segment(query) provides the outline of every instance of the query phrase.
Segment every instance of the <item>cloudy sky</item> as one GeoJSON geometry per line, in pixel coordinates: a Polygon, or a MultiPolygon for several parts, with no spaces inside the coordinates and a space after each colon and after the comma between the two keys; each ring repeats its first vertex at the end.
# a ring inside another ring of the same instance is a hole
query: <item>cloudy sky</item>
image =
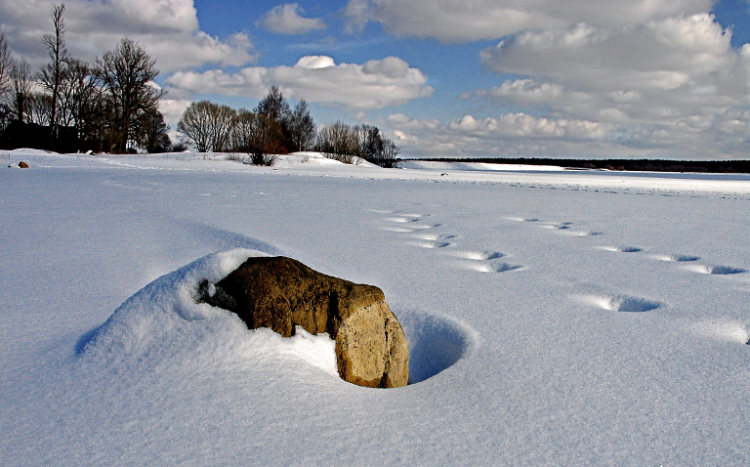
{"type": "MultiPolygon", "coordinates": [[[[260,0],[66,0],[66,37],[71,55],[91,60],[113,47],[126,36],[142,44],[157,61],[159,84],[169,91],[161,107],[172,127],[191,100],[208,99],[238,107],[251,107],[276,84],[291,101],[307,99],[317,124],[341,120],[350,123],[365,122],[379,126],[399,145],[403,156],[529,156],[727,158],[750,158],[750,0],[635,0],[624,2],[605,0],[300,0],[296,3],[260,0]]],[[[51,12],[57,0],[0,0],[0,25],[14,52],[36,66],[47,60],[40,35],[51,31],[51,12]]]]}

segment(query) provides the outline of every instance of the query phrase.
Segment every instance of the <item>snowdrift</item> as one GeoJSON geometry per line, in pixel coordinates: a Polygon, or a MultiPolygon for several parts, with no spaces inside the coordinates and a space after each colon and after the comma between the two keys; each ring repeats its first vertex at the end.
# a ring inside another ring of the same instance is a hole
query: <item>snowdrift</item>
{"type": "MultiPolygon", "coordinates": [[[[201,281],[206,279],[213,283],[218,282],[250,257],[270,255],[260,251],[240,248],[210,254],[155,280],[139,291],[118,307],[105,323],[81,337],[76,346],[76,353],[87,363],[95,362],[104,367],[133,366],[157,368],[182,355],[194,354],[196,361],[204,359],[216,362],[249,352],[248,343],[262,346],[261,355],[292,356],[333,376],[338,377],[335,353],[335,343],[325,332],[314,336],[299,328],[295,336],[284,339],[267,329],[248,330],[245,325],[234,313],[203,303],[196,302],[196,292],[201,281]]],[[[456,321],[439,315],[410,311],[398,316],[403,327],[410,349],[410,384],[424,381],[456,363],[472,348],[477,338],[472,330],[456,321]]]]}

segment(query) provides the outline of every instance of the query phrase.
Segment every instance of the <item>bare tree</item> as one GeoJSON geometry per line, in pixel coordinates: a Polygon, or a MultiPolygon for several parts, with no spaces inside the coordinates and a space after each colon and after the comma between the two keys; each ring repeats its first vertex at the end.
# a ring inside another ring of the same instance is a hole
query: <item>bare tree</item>
{"type": "Polygon", "coordinates": [[[78,141],[90,150],[94,146],[92,138],[97,132],[97,127],[101,126],[101,120],[103,116],[102,101],[102,90],[97,84],[97,71],[84,61],[68,57],[66,61],[66,69],[65,78],[60,89],[60,102],[58,118],[58,124],[75,127],[78,141]]]}
{"type": "Polygon", "coordinates": [[[257,131],[256,116],[254,113],[246,109],[240,109],[237,113],[232,129],[231,142],[231,146],[234,151],[251,152],[256,140],[256,136],[255,132],[257,131]]]}
{"type": "Polygon", "coordinates": [[[271,121],[269,117],[243,109],[239,111],[235,120],[233,134],[233,142],[235,150],[241,151],[249,153],[251,162],[255,165],[261,165],[270,166],[275,162],[276,158],[269,149],[274,143],[271,139],[273,135],[272,128],[279,126],[275,122],[271,121]]]}
{"type": "Polygon", "coordinates": [[[391,168],[395,167],[399,153],[399,150],[397,146],[391,139],[385,138],[383,141],[383,150],[381,155],[378,161],[376,161],[381,167],[391,168]]]}
{"type": "Polygon", "coordinates": [[[286,120],[290,143],[290,150],[295,151],[303,151],[309,149],[314,138],[315,134],[315,125],[309,112],[307,104],[305,100],[300,100],[291,112],[286,120]]]}
{"type": "Polygon", "coordinates": [[[23,58],[11,60],[10,72],[10,76],[12,91],[14,95],[13,104],[16,120],[20,122],[25,122],[27,107],[27,101],[30,97],[32,84],[28,62],[23,58]]]}
{"type": "Polygon", "coordinates": [[[50,62],[42,68],[38,76],[40,84],[51,95],[51,101],[49,123],[52,128],[53,134],[58,123],[58,112],[60,91],[64,78],[67,52],[64,38],[65,28],[63,17],[65,7],[64,3],[54,7],[52,18],[54,30],[54,34],[44,34],[42,38],[44,44],[48,50],[50,62]]]}
{"type": "Polygon", "coordinates": [[[31,92],[25,100],[25,113],[27,122],[43,126],[49,125],[50,121],[49,120],[51,113],[52,101],[50,96],[44,93],[38,92],[31,92]]]}
{"type": "Polygon", "coordinates": [[[0,102],[6,94],[10,89],[11,85],[10,71],[11,67],[11,56],[9,51],[5,34],[0,30],[0,102]]]}
{"type": "Polygon", "coordinates": [[[236,115],[236,111],[225,105],[220,105],[205,100],[192,103],[184,112],[178,124],[178,130],[183,133],[194,142],[199,152],[214,151],[224,151],[228,148],[236,115]]]}
{"type": "Polygon", "coordinates": [[[158,101],[165,94],[152,82],[159,73],[155,66],[155,62],[142,47],[131,40],[124,38],[116,49],[106,52],[102,58],[98,61],[99,77],[107,95],[112,114],[111,126],[112,136],[110,149],[123,154],[128,148],[129,143],[135,142],[140,131],[139,125],[143,122],[137,117],[144,113],[153,112],[158,106],[158,101]]]}
{"type": "Polygon", "coordinates": [[[356,134],[350,126],[339,121],[332,124],[324,126],[319,130],[317,140],[316,148],[330,158],[347,163],[352,163],[353,157],[357,151],[357,145],[356,134]]]}
{"type": "Polygon", "coordinates": [[[374,126],[366,124],[362,124],[354,127],[353,130],[356,137],[357,145],[357,155],[369,161],[379,156],[383,150],[383,141],[378,128],[374,126]]]}
{"type": "Polygon", "coordinates": [[[236,111],[228,106],[226,105],[216,105],[214,111],[214,117],[212,121],[212,150],[218,152],[227,150],[229,146],[232,129],[236,115],[236,111]]]}
{"type": "Polygon", "coordinates": [[[177,129],[188,137],[196,145],[196,149],[200,152],[204,152],[208,151],[211,143],[211,127],[210,123],[212,102],[205,101],[194,102],[185,110],[178,124],[177,129]]]}

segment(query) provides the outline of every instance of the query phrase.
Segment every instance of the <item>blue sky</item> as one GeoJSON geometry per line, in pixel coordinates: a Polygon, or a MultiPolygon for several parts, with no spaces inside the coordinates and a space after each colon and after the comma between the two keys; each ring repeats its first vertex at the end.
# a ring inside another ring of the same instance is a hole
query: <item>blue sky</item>
{"type": "MultiPolygon", "coordinates": [[[[157,82],[168,91],[161,108],[173,127],[190,101],[206,98],[238,107],[253,107],[272,85],[278,85],[290,100],[307,99],[317,124],[339,120],[377,124],[396,142],[405,156],[548,156],[607,157],[750,158],[750,2],[746,0],[635,0],[631,2],[514,0],[368,0],[283,2],[226,0],[73,0],[66,2],[67,41],[72,54],[93,60],[126,36],[140,42],[155,58],[162,73],[157,82]]],[[[0,22],[14,52],[38,66],[46,59],[39,37],[49,30],[53,1],[23,2],[0,0],[0,22]]]]}

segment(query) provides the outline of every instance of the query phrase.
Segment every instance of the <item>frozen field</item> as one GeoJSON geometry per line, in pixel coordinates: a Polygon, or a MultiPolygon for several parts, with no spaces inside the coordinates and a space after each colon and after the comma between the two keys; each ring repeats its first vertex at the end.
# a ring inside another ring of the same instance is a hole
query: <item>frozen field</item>
{"type": "Polygon", "coordinates": [[[750,464],[750,228],[750,176],[588,172],[518,167],[502,171],[486,166],[409,163],[401,170],[342,165],[308,154],[280,159],[274,168],[258,168],[206,155],[110,156],[50,155],[32,151],[0,152],[0,463],[4,465],[381,465],[746,465],[750,464]],[[228,312],[191,302],[190,291],[200,277],[221,276],[252,253],[291,256],[322,272],[381,287],[410,340],[411,386],[386,390],[359,388],[337,378],[330,339],[300,335],[287,341],[267,330],[250,331],[228,312]],[[30,169],[6,168],[26,160],[30,169]]]}

